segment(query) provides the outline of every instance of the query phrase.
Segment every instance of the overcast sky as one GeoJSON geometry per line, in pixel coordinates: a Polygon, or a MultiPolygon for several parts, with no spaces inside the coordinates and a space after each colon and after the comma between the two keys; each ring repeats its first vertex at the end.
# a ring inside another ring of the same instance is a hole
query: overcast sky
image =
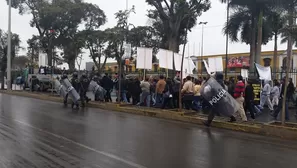
{"type": "MultiPolygon", "coordinates": [[[[210,10],[202,14],[202,16],[198,18],[198,22],[203,21],[209,22],[204,29],[204,55],[223,54],[225,53],[225,44],[226,38],[222,33],[222,29],[224,24],[226,20],[226,5],[219,3],[219,0],[211,0],[212,4],[210,10]]],[[[12,32],[19,34],[21,38],[22,42],[22,46],[26,48],[26,40],[30,38],[33,34],[37,34],[36,28],[32,28],[29,26],[29,22],[31,19],[31,15],[24,15],[22,16],[18,14],[18,11],[13,9],[12,14],[12,32]]],[[[118,10],[124,10],[126,7],[126,0],[84,0],[98,5],[105,13],[107,17],[108,21],[102,28],[112,27],[115,26],[116,22],[114,15],[118,10]]],[[[132,14],[130,18],[129,17],[129,22],[133,23],[135,26],[146,25],[148,20],[146,16],[147,10],[151,7],[146,4],[145,0],[129,0],[129,7],[134,5],[136,10],[136,14],[132,14]]],[[[201,26],[197,25],[189,34],[189,47],[187,47],[186,54],[195,55],[200,55],[201,37],[202,31],[201,26]]],[[[8,10],[6,0],[0,0],[0,28],[7,31],[7,22],[8,10]]],[[[249,52],[249,46],[242,43],[229,43],[229,53],[249,52]]],[[[272,41],[266,45],[261,49],[264,51],[268,51],[273,50],[273,43],[272,41]]],[[[278,49],[286,49],[286,45],[280,45],[278,49]]],[[[84,58],[84,62],[91,61],[86,55],[84,58]]],[[[85,64],[83,63],[82,67],[84,68],[85,64]]],[[[26,53],[23,50],[22,53],[26,53]]]]}

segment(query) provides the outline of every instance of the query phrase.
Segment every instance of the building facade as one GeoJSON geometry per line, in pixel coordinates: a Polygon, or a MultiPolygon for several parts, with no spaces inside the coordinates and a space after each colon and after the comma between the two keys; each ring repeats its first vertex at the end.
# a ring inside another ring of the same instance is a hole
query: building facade
{"type": "MultiPolygon", "coordinates": [[[[240,72],[242,68],[248,69],[250,66],[254,66],[255,65],[250,65],[250,53],[237,53],[233,54],[228,54],[227,59],[228,60],[227,65],[227,71],[228,73],[232,73],[236,72],[236,73],[240,72]]],[[[195,63],[197,67],[198,71],[198,73],[205,72],[206,72],[205,66],[204,65],[203,60],[207,60],[208,58],[215,57],[222,57],[223,59],[223,66],[225,70],[226,68],[226,56],[225,54],[222,54],[218,55],[212,55],[200,57],[201,56],[193,56],[191,57],[192,59],[195,63]]],[[[260,64],[264,66],[270,66],[273,70],[274,61],[273,59],[274,51],[266,51],[261,53],[261,60],[260,64]]],[[[281,50],[277,52],[276,68],[279,72],[280,71],[286,67],[286,64],[287,54],[286,50],[281,50]]],[[[297,50],[293,50],[293,53],[292,58],[293,56],[291,68],[293,68],[297,67],[297,50]]]]}
{"type": "MultiPolygon", "coordinates": [[[[227,71],[228,76],[235,76],[241,73],[241,69],[249,69],[249,67],[254,65],[250,65],[250,53],[237,53],[233,54],[228,54],[227,71]]],[[[212,57],[222,57],[223,61],[223,66],[226,70],[226,63],[225,65],[226,58],[226,54],[221,54],[217,55],[210,55],[201,57],[199,56],[190,56],[194,62],[196,66],[196,70],[193,74],[205,76],[207,74],[206,69],[204,65],[203,60],[207,60],[212,57]]],[[[279,78],[279,77],[285,75],[280,73],[285,71],[286,60],[287,58],[287,54],[286,50],[279,50],[277,53],[276,68],[279,74],[275,75],[279,78]]],[[[260,64],[264,66],[270,66],[273,70],[274,61],[273,59],[274,51],[265,51],[261,53],[261,60],[260,64]]],[[[125,73],[138,73],[142,70],[136,70],[136,65],[134,61],[128,61],[123,65],[124,67],[125,73]]],[[[110,73],[118,73],[118,66],[116,62],[111,63],[106,63],[105,68],[105,72],[110,73]]],[[[149,73],[166,73],[166,69],[160,68],[158,63],[154,63],[151,70],[147,71],[149,73]]],[[[292,69],[296,69],[297,65],[297,50],[293,50],[292,61],[292,69]]],[[[296,73],[297,75],[297,70],[296,73]]]]}

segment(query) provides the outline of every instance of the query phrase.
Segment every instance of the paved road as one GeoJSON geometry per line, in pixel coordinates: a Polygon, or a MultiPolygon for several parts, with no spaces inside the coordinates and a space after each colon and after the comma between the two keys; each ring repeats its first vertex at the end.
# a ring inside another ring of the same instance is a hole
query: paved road
{"type": "Polygon", "coordinates": [[[105,111],[98,109],[88,109],[73,111],[69,108],[64,108],[61,104],[0,94],[0,167],[29,168],[33,167],[42,168],[52,167],[56,168],[60,167],[103,168],[265,168],[277,168],[281,167],[296,168],[297,143],[293,142],[247,134],[211,128],[210,129],[194,125],[129,114],[105,111]]]}

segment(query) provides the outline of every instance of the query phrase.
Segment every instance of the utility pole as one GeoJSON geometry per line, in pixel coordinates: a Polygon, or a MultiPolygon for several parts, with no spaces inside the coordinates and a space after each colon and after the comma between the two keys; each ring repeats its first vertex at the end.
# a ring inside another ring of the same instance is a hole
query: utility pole
{"type": "MultiPolygon", "coordinates": [[[[228,64],[228,52],[229,40],[229,36],[227,32],[226,37],[226,48],[225,63],[225,79],[227,79],[228,64]]],[[[230,0],[227,0],[227,26],[229,23],[229,14],[230,8],[229,4],[230,0]]],[[[228,30],[228,25],[227,28],[228,30]]]]}
{"type": "Polygon", "coordinates": [[[205,25],[209,22],[200,22],[199,25],[202,25],[202,33],[201,46],[201,76],[203,72],[202,65],[203,65],[203,61],[202,60],[203,60],[203,56],[204,42],[204,25],[205,25]]]}
{"type": "Polygon", "coordinates": [[[7,90],[11,90],[11,0],[9,0],[8,3],[9,7],[8,14],[8,36],[7,43],[8,41],[7,48],[8,46],[7,51],[7,90]]]}
{"type": "MultiPolygon", "coordinates": [[[[122,55],[120,55],[119,71],[118,78],[118,82],[119,86],[118,89],[119,87],[118,92],[118,102],[120,105],[121,99],[121,94],[122,90],[121,86],[122,78],[122,55]]],[[[126,0],[126,12],[130,12],[128,10],[128,0],[126,0]]],[[[128,32],[129,27],[128,24],[129,26],[128,22],[128,18],[127,16],[126,25],[127,23],[126,28],[128,32]]],[[[127,34],[126,37],[126,44],[128,43],[127,40],[127,34]]]]}

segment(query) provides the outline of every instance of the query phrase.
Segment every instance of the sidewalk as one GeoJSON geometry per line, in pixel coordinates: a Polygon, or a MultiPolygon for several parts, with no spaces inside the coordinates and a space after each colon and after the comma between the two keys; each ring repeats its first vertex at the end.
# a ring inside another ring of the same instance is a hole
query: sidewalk
{"type": "MultiPolygon", "coordinates": [[[[229,123],[227,118],[220,117],[216,117],[212,124],[212,128],[213,127],[232,130],[263,135],[267,136],[271,136],[297,140],[297,127],[296,120],[293,116],[290,122],[283,126],[279,123],[271,122],[272,121],[269,116],[268,112],[264,111],[263,114],[259,115],[255,121],[243,122],[229,123]]],[[[153,117],[178,121],[202,125],[203,121],[207,121],[207,115],[202,112],[196,113],[185,111],[180,112],[171,110],[165,110],[154,108],[150,108],[135,106],[127,104],[106,103],[94,102],[90,102],[87,107],[104,109],[108,111],[113,111],[130,113],[140,115],[153,117]]],[[[0,90],[0,94],[1,93],[18,96],[33,98],[42,100],[58,102],[62,104],[63,100],[60,96],[42,93],[35,93],[23,91],[12,91],[0,90]]],[[[294,115],[294,110],[290,112],[294,115]]]]}
{"type": "MultiPolygon", "coordinates": [[[[272,118],[274,117],[270,116],[270,112],[269,109],[265,108],[263,111],[263,112],[256,116],[256,121],[264,123],[270,122],[275,120],[272,118]]],[[[296,112],[296,109],[289,109],[290,118],[289,122],[292,122],[297,123],[297,120],[295,116],[296,112]]],[[[281,113],[280,111],[278,118],[277,118],[278,120],[276,121],[281,121],[281,113]]],[[[250,116],[248,113],[247,116],[248,117],[250,118],[250,116]]]]}

